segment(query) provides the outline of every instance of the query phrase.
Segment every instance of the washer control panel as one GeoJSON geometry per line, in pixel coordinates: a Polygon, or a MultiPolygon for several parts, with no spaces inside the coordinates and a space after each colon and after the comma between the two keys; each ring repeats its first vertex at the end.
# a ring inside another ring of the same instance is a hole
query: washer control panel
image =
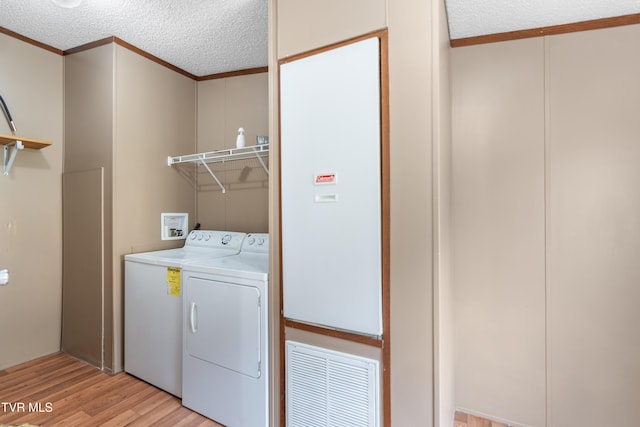
{"type": "Polygon", "coordinates": [[[214,248],[231,248],[240,249],[246,237],[246,233],[227,231],[201,230],[194,230],[189,233],[186,241],[185,246],[194,246],[214,248]]]}

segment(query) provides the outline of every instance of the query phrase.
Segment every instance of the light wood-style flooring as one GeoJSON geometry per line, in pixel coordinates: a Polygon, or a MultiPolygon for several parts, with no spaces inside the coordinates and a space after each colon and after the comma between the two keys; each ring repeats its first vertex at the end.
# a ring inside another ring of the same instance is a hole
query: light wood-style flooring
{"type": "Polygon", "coordinates": [[[0,371],[0,424],[14,425],[29,424],[46,427],[61,426],[125,426],[222,427],[217,423],[182,406],[178,398],[125,373],[110,375],[96,368],[62,353],[56,353],[0,371]]]}
{"type": "Polygon", "coordinates": [[[475,416],[467,414],[460,412],[456,412],[455,417],[455,423],[454,427],[508,427],[507,425],[502,423],[485,419],[475,416]]]}
{"type": "MultiPolygon", "coordinates": [[[[182,406],[178,398],[125,373],[111,375],[63,353],[56,353],[0,371],[0,426],[28,424],[45,427],[127,426],[215,427],[224,427],[219,424],[182,406]]],[[[455,427],[509,427],[505,424],[458,412],[455,416],[455,427]]]]}

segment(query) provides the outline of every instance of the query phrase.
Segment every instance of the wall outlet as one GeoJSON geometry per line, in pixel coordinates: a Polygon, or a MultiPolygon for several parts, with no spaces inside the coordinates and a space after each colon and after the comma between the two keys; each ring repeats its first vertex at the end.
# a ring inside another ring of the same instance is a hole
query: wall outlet
{"type": "Polygon", "coordinates": [[[0,286],[3,286],[8,284],[9,282],[9,270],[7,269],[0,269],[0,286]]]}

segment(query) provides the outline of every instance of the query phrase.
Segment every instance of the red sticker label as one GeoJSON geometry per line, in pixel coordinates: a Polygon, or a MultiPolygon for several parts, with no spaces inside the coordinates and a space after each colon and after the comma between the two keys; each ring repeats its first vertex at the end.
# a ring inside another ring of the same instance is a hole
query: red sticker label
{"type": "Polygon", "coordinates": [[[336,174],[323,174],[319,175],[315,175],[315,183],[318,184],[334,184],[336,181],[336,174]]]}

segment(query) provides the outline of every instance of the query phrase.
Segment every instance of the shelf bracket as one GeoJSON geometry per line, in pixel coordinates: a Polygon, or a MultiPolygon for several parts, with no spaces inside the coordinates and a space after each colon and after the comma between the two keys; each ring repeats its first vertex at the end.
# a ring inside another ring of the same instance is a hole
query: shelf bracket
{"type": "Polygon", "coordinates": [[[199,158],[200,162],[206,169],[220,187],[223,194],[226,193],[226,189],[206,163],[203,158],[199,158]]]}
{"type": "Polygon", "coordinates": [[[13,164],[18,151],[24,149],[24,145],[22,141],[17,140],[8,144],[4,145],[3,149],[4,151],[3,174],[4,176],[8,176],[13,164]]]}
{"type": "Polygon", "coordinates": [[[269,171],[264,161],[255,147],[253,147],[253,151],[255,152],[257,158],[268,176],[270,176],[269,171]]]}

